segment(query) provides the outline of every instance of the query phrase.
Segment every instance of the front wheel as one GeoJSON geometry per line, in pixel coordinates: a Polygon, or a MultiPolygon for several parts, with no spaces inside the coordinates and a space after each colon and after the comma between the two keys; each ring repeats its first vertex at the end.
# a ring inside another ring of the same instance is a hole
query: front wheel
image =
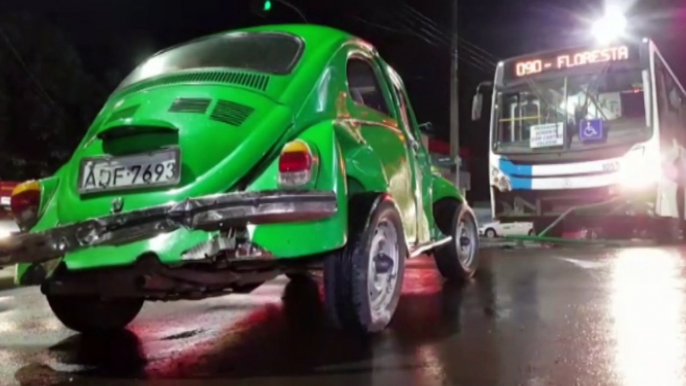
{"type": "Polygon", "coordinates": [[[346,246],[342,251],[326,258],[324,272],[325,304],[327,312],[332,322],[339,327],[356,330],[365,333],[375,333],[384,329],[391,321],[400,297],[407,251],[400,216],[391,200],[386,197],[379,197],[375,200],[367,199],[361,202],[353,200],[350,206],[349,236],[346,246]]]}
{"type": "Polygon", "coordinates": [[[479,242],[475,217],[473,213],[469,207],[461,204],[455,200],[441,200],[435,206],[434,211],[437,224],[442,233],[452,236],[452,240],[436,248],[434,252],[434,258],[438,269],[442,276],[451,282],[459,282],[467,280],[473,276],[479,266],[479,242]]]}
{"type": "Polygon", "coordinates": [[[86,296],[58,296],[48,295],[47,300],[55,316],[68,328],[83,333],[105,333],[123,329],[138,315],[144,303],[144,299],[125,299],[103,300],[96,297],[86,296]]]}
{"type": "Polygon", "coordinates": [[[495,230],[491,228],[490,228],[486,230],[485,235],[488,238],[493,238],[497,237],[497,234],[495,230]]]}

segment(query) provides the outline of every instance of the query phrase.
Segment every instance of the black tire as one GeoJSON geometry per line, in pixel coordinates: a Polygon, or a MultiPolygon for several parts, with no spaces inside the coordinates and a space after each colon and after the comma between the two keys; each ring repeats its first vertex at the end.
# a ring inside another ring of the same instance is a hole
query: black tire
{"type": "Polygon", "coordinates": [[[477,227],[474,213],[466,204],[462,204],[453,199],[442,199],[434,205],[434,214],[437,225],[444,234],[452,236],[453,240],[436,248],[434,252],[434,258],[438,269],[442,276],[449,281],[458,283],[470,279],[477,270],[479,263],[479,241],[477,227]]]}
{"type": "Polygon", "coordinates": [[[144,299],[126,299],[102,300],[96,297],[87,296],[59,296],[47,295],[47,300],[55,316],[68,328],[81,333],[107,333],[123,329],[138,315],[144,303],[144,299]]]}
{"type": "Polygon", "coordinates": [[[655,239],[659,245],[672,245],[677,244],[680,240],[681,232],[680,225],[680,221],[675,218],[657,218],[657,225],[655,228],[655,239]]]}
{"type": "Polygon", "coordinates": [[[291,281],[307,281],[311,280],[312,276],[309,272],[305,271],[301,272],[289,272],[284,275],[291,281]]]}
{"type": "Polygon", "coordinates": [[[527,234],[529,236],[535,236],[536,234],[536,233],[533,228],[529,230],[527,234]]]}
{"type": "Polygon", "coordinates": [[[497,232],[492,228],[488,228],[484,233],[487,238],[493,238],[497,237],[497,232]]]}
{"type": "Polygon", "coordinates": [[[349,205],[349,228],[347,245],[339,252],[331,255],[325,261],[324,274],[325,306],[328,317],[337,327],[365,333],[374,333],[382,331],[391,321],[400,297],[404,273],[405,261],[408,255],[400,216],[390,196],[380,195],[371,196],[366,194],[352,199],[349,205]],[[371,288],[369,283],[371,266],[373,262],[377,264],[374,269],[382,268],[381,273],[374,276],[383,275],[389,281],[385,284],[394,282],[394,287],[388,290],[381,307],[373,309],[371,288]],[[377,246],[378,238],[374,237],[380,229],[384,229],[384,236],[395,231],[395,241],[383,238],[397,254],[397,264],[388,264],[388,254],[377,253],[375,259],[371,258],[372,248],[377,246]],[[383,261],[375,261],[377,257],[383,261]],[[390,273],[382,271],[390,269],[390,273]]]}

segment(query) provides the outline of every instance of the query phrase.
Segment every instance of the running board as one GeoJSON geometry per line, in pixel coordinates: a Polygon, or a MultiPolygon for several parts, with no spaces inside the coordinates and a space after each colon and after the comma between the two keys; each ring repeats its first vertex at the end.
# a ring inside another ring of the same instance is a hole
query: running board
{"type": "Polygon", "coordinates": [[[450,236],[443,239],[430,243],[421,245],[414,248],[413,249],[410,253],[410,258],[413,258],[418,256],[436,247],[447,243],[451,241],[452,241],[452,236],[450,236]]]}

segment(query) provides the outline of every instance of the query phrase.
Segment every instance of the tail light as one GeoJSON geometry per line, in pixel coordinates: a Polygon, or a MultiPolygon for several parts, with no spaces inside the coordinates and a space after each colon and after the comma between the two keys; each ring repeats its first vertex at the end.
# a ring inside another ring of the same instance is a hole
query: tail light
{"type": "Polygon", "coordinates": [[[287,187],[295,187],[304,185],[310,182],[312,175],[313,158],[312,153],[308,145],[304,141],[296,140],[285,145],[281,153],[279,160],[279,185],[287,187]]]}
{"type": "Polygon", "coordinates": [[[38,220],[38,213],[40,204],[41,188],[38,182],[32,180],[17,185],[13,191],[10,204],[11,210],[15,218],[16,223],[22,231],[26,231],[35,225],[38,220]]]}

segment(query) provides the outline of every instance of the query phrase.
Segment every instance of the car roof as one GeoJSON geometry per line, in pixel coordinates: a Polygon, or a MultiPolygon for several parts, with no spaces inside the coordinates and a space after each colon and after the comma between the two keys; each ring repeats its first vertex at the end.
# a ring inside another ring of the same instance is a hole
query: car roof
{"type": "Polygon", "coordinates": [[[358,39],[357,37],[336,28],[314,24],[275,24],[269,25],[258,26],[228,31],[222,33],[239,32],[276,32],[287,33],[299,36],[308,44],[320,43],[328,41],[338,41],[348,39],[358,39]]]}
{"type": "Polygon", "coordinates": [[[366,47],[367,50],[376,54],[377,52],[374,46],[368,42],[356,36],[335,28],[314,24],[272,24],[229,30],[202,36],[167,47],[155,53],[150,57],[154,57],[163,53],[193,42],[232,33],[249,32],[267,32],[291,34],[300,37],[304,42],[306,47],[324,46],[328,44],[333,44],[348,40],[353,40],[366,47]]]}

